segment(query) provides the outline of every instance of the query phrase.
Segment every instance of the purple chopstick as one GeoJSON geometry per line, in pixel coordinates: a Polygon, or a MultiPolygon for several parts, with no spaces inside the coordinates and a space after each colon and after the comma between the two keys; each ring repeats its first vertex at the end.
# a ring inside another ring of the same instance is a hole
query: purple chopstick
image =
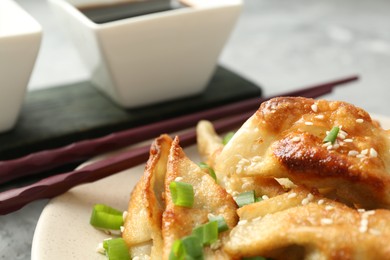
{"type": "MultiPolygon", "coordinates": [[[[52,198],[65,192],[76,185],[95,181],[111,175],[126,169],[140,164],[146,161],[149,155],[149,146],[143,146],[134,148],[124,152],[90,164],[81,169],[49,177],[27,186],[10,190],[0,193],[0,214],[7,214],[16,210],[33,201],[45,198],[52,198]]],[[[254,110],[243,112],[238,115],[227,117],[214,122],[214,126],[217,132],[220,133],[228,131],[238,127],[254,113],[254,110]]],[[[196,131],[193,129],[179,136],[182,148],[196,143],[196,131]]],[[[332,91],[332,87],[326,87],[328,88],[312,89],[301,96],[314,98],[332,91]]],[[[261,100],[257,99],[257,108],[261,100]]],[[[164,131],[160,131],[159,134],[164,133],[164,131]]]]}
{"type": "MultiPolygon", "coordinates": [[[[258,108],[260,103],[270,98],[253,98],[226,105],[158,122],[118,132],[99,138],[81,141],[62,147],[54,149],[37,152],[20,158],[4,161],[0,161],[0,184],[19,178],[43,172],[64,165],[85,160],[102,153],[121,148],[153,138],[163,132],[169,133],[194,126],[200,119],[214,120],[248,111],[253,111],[258,108]]],[[[316,97],[331,91],[335,86],[351,82],[357,80],[359,76],[351,76],[340,79],[281,94],[277,96],[311,96],[316,97]]]]}

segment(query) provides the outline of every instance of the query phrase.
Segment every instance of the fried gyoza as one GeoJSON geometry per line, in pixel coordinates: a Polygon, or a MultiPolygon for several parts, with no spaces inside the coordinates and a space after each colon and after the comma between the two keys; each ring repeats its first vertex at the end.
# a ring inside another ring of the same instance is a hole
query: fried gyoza
{"type": "Polygon", "coordinates": [[[240,222],[231,232],[230,237],[225,246],[225,250],[237,258],[260,255],[274,259],[382,259],[387,259],[390,253],[390,246],[388,242],[390,238],[390,210],[374,210],[368,211],[352,209],[343,204],[327,199],[304,188],[297,188],[289,192],[267,200],[245,206],[239,209],[240,222]]]}
{"type": "MultiPolygon", "coordinates": [[[[265,178],[261,176],[245,176],[224,174],[225,172],[216,170],[216,173],[218,184],[225,188],[231,195],[236,195],[243,192],[254,190],[258,197],[265,195],[269,197],[272,197],[285,192],[282,186],[273,178],[265,178]]],[[[208,121],[202,120],[197,125],[197,138],[198,150],[202,158],[210,167],[215,168],[220,154],[224,147],[222,140],[215,131],[213,125],[208,121]]]]}
{"type": "MultiPolygon", "coordinates": [[[[132,192],[129,203],[128,212],[124,225],[123,238],[129,246],[133,257],[137,256],[141,259],[148,256],[152,259],[168,259],[172,244],[176,240],[190,234],[195,227],[208,221],[209,214],[223,216],[228,226],[233,229],[239,219],[236,212],[237,206],[233,198],[196,164],[187,158],[179,144],[179,139],[172,140],[168,135],[162,135],[154,141],[151,147],[150,156],[145,168],[144,174],[132,192]],[[190,208],[175,206],[172,201],[169,188],[170,182],[179,180],[183,182],[190,183],[195,190],[194,206],[190,208]]],[[[230,259],[226,253],[219,248],[212,249],[207,247],[205,253],[205,259],[230,259]]],[[[226,238],[228,232],[224,232],[219,236],[221,244],[226,238]]]]}
{"type": "MultiPolygon", "coordinates": [[[[166,207],[163,216],[162,234],[164,242],[163,259],[168,259],[172,245],[175,240],[191,234],[192,230],[197,226],[208,222],[208,215],[210,214],[223,216],[229,228],[235,227],[238,219],[236,211],[237,206],[231,195],[228,194],[225,189],[218,185],[213,178],[206,173],[196,164],[189,159],[179,145],[179,139],[175,138],[171,148],[168,161],[165,185],[165,193],[166,207]],[[174,180],[191,184],[194,190],[194,204],[192,208],[188,208],[174,205],[172,201],[169,185],[174,180]]],[[[205,259],[231,259],[220,249],[212,250],[209,246],[205,251],[205,259]]],[[[219,237],[222,244],[229,232],[222,232],[219,237]]]]}
{"type": "Polygon", "coordinates": [[[227,177],[238,176],[246,177],[253,176],[280,178],[288,178],[296,184],[326,190],[330,195],[351,205],[367,208],[375,208],[379,207],[390,208],[390,133],[380,127],[371,118],[367,112],[348,103],[336,101],[317,100],[295,97],[278,97],[262,103],[258,110],[237,132],[227,145],[215,156],[214,169],[216,173],[227,177]],[[341,128],[335,143],[322,143],[326,133],[336,126],[341,128]]]}
{"type": "Polygon", "coordinates": [[[161,230],[161,224],[162,214],[165,208],[165,204],[162,195],[165,188],[164,184],[165,180],[166,168],[170,147],[173,139],[166,135],[162,135],[153,142],[150,151],[150,156],[145,168],[144,174],[132,192],[128,208],[128,213],[124,225],[124,231],[121,235],[131,249],[132,257],[136,256],[141,257],[147,255],[154,259],[158,259],[162,256],[163,244],[161,230]]]}

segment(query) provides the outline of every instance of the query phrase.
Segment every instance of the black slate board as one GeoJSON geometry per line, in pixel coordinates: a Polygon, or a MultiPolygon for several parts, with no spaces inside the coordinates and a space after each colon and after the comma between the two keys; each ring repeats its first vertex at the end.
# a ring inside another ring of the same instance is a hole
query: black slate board
{"type": "Polygon", "coordinates": [[[36,151],[58,147],[80,140],[98,137],[117,131],[163,119],[172,117],[252,97],[261,96],[261,89],[251,82],[222,67],[218,67],[205,92],[199,95],[135,109],[124,109],[118,106],[100,92],[89,82],[83,82],[41,90],[33,91],[28,93],[18,121],[14,129],[9,132],[0,134],[0,160],[12,159],[36,151]]]}

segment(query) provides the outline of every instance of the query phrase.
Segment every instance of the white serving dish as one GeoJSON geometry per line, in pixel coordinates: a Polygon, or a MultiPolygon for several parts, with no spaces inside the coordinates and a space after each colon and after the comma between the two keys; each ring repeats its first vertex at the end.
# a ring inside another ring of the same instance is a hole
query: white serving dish
{"type": "Polygon", "coordinates": [[[242,4],[242,0],[195,0],[187,1],[191,6],[183,8],[133,17],[100,24],[94,22],[76,8],[97,2],[92,0],[49,0],[66,26],[77,48],[91,75],[91,79],[94,84],[121,106],[127,108],[133,108],[201,93],[206,87],[216,67],[219,55],[232,30],[239,15],[242,4]]]}
{"type": "MultiPolygon", "coordinates": [[[[118,209],[125,210],[127,209],[129,197],[131,192],[143,173],[145,165],[139,165],[95,182],[78,186],[63,194],[51,200],[42,212],[35,230],[32,246],[31,260],[50,260],[87,259],[106,260],[106,257],[96,252],[96,248],[99,243],[108,237],[108,235],[91,227],[89,223],[89,219],[92,211],[93,205],[100,203],[106,204],[118,209]]],[[[186,154],[193,162],[201,162],[196,145],[185,149],[186,154]]],[[[372,118],[378,119],[384,129],[390,129],[390,117],[379,115],[372,115],[372,118]]]]}
{"type": "Polygon", "coordinates": [[[38,22],[25,11],[16,3],[12,0],[0,0],[0,132],[4,132],[13,128],[17,120],[21,107],[23,103],[27,87],[35,62],[39,50],[42,34],[42,29],[38,22]]]}

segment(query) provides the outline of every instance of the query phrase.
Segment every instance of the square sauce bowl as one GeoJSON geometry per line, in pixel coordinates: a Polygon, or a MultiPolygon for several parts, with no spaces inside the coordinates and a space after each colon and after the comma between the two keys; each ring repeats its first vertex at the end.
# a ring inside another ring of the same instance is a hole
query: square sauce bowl
{"type": "Polygon", "coordinates": [[[42,29],[39,23],[16,3],[12,0],[1,0],[0,3],[0,132],[5,132],[12,129],[16,123],[22,106],[30,77],[39,51],[42,35],[42,29]]]}
{"type": "Polygon", "coordinates": [[[163,0],[135,1],[105,0],[101,1],[91,0],[49,0],[68,31],[79,53],[89,72],[93,85],[104,93],[120,106],[126,108],[135,108],[198,94],[204,91],[216,68],[219,56],[239,16],[242,5],[241,0],[190,0],[178,2],[163,0]]]}

